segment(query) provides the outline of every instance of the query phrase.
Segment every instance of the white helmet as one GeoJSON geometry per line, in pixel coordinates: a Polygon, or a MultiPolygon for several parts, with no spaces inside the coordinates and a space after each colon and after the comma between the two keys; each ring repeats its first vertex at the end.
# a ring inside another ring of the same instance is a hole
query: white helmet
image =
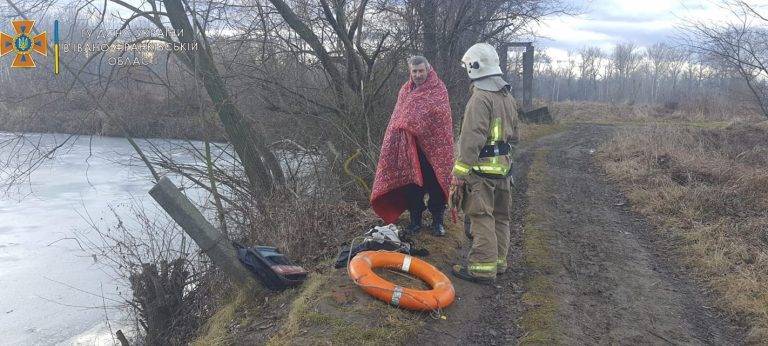
{"type": "Polygon", "coordinates": [[[474,80],[484,77],[498,75],[503,75],[500,67],[498,54],[494,47],[487,43],[477,43],[468,49],[461,60],[463,65],[466,69],[470,79],[474,80]]]}

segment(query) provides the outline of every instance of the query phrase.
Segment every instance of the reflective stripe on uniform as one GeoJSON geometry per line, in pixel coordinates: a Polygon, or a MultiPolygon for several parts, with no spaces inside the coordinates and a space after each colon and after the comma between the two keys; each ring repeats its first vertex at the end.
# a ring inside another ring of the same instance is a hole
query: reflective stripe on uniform
{"type": "Polygon", "coordinates": [[[497,264],[494,262],[480,262],[476,263],[470,263],[468,267],[468,271],[473,272],[486,273],[495,272],[496,270],[497,264]]]}
{"type": "Polygon", "coordinates": [[[457,175],[468,175],[472,167],[469,165],[459,161],[456,161],[455,165],[454,166],[454,173],[457,175]]]}
{"type": "Polygon", "coordinates": [[[472,169],[478,172],[484,173],[486,174],[505,175],[509,172],[509,167],[498,163],[488,162],[490,163],[481,163],[472,167],[472,169]]]}
{"type": "Polygon", "coordinates": [[[493,123],[491,127],[491,135],[489,139],[489,142],[493,143],[501,140],[502,136],[502,118],[498,117],[493,120],[493,123]]]}
{"type": "Polygon", "coordinates": [[[504,259],[498,259],[497,262],[496,261],[498,267],[507,267],[507,261],[504,259]]]}
{"type": "Polygon", "coordinates": [[[509,167],[504,165],[500,164],[500,158],[501,156],[498,147],[496,146],[504,136],[503,132],[502,117],[498,117],[493,119],[490,130],[490,134],[488,140],[488,145],[494,145],[494,156],[488,157],[490,162],[483,162],[471,167],[471,169],[484,174],[499,175],[505,176],[509,171],[509,167]]]}

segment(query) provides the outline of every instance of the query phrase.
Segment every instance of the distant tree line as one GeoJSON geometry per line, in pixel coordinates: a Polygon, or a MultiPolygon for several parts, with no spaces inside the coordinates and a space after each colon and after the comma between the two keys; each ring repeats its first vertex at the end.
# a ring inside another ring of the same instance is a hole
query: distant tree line
{"type": "Polygon", "coordinates": [[[536,54],[535,85],[534,96],[549,101],[589,101],[619,103],[647,103],[654,104],[677,103],[716,102],[729,104],[736,100],[752,102],[745,81],[734,69],[716,60],[685,48],[665,43],[659,43],[643,48],[633,43],[618,43],[609,52],[596,47],[587,47],[568,55],[565,59],[557,60],[543,52],[536,54]]]}
{"type": "MultiPolygon", "coordinates": [[[[668,43],[657,43],[647,47],[641,47],[631,42],[621,42],[606,50],[592,46],[569,52],[566,58],[556,58],[539,49],[535,57],[535,97],[548,101],[588,101],[618,103],[643,103],[695,107],[705,112],[727,112],[735,106],[742,106],[768,118],[768,17],[761,12],[762,8],[756,7],[745,1],[726,1],[726,5],[731,9],[734,18],[721,22],[706,22],[692,21],[686,22],[668,43]]],[[[512,58],[510,69],[512,80],[516,79],[522,70],[519,58],[512,58]]]]}

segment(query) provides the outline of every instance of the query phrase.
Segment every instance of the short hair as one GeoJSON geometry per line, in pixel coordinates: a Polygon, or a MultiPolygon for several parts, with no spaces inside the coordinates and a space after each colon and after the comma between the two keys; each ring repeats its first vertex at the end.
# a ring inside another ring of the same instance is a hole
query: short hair
{"type": "Polygon", "coordinates": [[[426,64],[426,67],[429,69],[430,65],[428,61],[424,56],[419,55],[415,55],[410,57],[407,61],[409,66],[414,66],[422,64],[426,64]]]}

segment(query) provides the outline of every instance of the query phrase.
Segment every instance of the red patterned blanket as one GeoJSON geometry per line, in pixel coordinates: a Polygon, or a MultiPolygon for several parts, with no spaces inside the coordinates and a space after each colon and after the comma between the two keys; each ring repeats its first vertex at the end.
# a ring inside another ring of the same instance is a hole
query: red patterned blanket
{"type": "Polygon", "coordinates": [[[453,163],[453,133],[450,104],[446,88],[433,69],[423,84],[415,87],[412,80],[404,84],[399,91],[398,99],[383,140],[371,196],[371,207],[387,223],[393,223],[408,207],[403,187],[409,184],[423,185],[423,179],[417,152],[417,145],[422,151],[433,168],[447,201],[453,163]]]}

